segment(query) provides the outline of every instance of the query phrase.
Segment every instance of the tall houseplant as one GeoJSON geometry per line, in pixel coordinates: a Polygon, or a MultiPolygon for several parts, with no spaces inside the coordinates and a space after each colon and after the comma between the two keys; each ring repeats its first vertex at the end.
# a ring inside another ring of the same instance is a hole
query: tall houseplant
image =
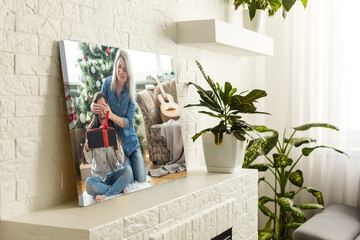
{"type": "Polygon", "coordinates": [[[321,192],[311,187],[303,186],[303,174],[301,170],[295,168],[301,159],[310,155],[315,149],[322,148],[326,148],[334,150],[339,153],[348,155],[340,150],[335,148],[322,145],[302,148],[300,156],[294,161],[289,157],[294,147],[298,148],[303,145],[316,142],[316,139],[305,137],[294,138],[295,134],[300,131],[305,131],[317,127],[327,128],[334,130],[339,130],[335,126],[322,123],[312,123],[293,128],[290,138],[286,138],[286,132],[285,130],[280,142],[278,132],[263,126],[256,126],[255,130],[262,133],[271,133],[270,137],[265,135],[264,139],[258,138],[249,142],[246,152],[243,165],[244,168],[254,168],[262,172],[270,171],[275,178],[275,185],[273,185],[264,177],[259,178],[259,183],[263,182],[268,185],[275,195],[271,196],[261,196],[259,199],[259,208],[263,214],[269,218],[264,229],[259,231],[259,240],[276,239],[292,239],[291,230],[297,228],[305,222],[306,218],[302,210],[313,209],[324,209],[324,204],[323,197],[321,192]],[[317,203],[308,203],[297,206],[293,201],[297,195],[301,190],[305,190],[316,198],[317,203]],[[264,156],[267,163],[253,163],[260,156],[264,156]],[[265,204],[273,203],[275,211],[271,211],[265,204]],[[290,184],[298,190],[289,190],[290,184]],[[269,154],[274,148],[276,153],[269,154]]]}
{"type": "Polygon", "coordinates": [[[201,72],[211,89],[212,90],[206,90],[193,82],[189,82],[187,86],[191,85],[195,86],[200,97],[200,103],[196,104],[189,104],[185,106],[185,108],[192,107],[204,107],[211,111],[199,111],[199,113],[204,114],[219,119],[219,124],[211,128],[207,128],[196,134],[192,137],[193,141],[194,141],[204,133],[211,132],[214,134],[214,140],[216,145],[220,145],[222,142],[224,133],[229,134],[233,134],[238,140],[242,141],[246,140],[246,135],[250,136],[246,131],[254,129],[253,126],[245,122],[240,114],[244,114],[265,113],[256,111],[257,109],[254,104],[258,99],[267,96],[266,92],[262,90],[256,89],[248,93],[245,91],[238,94],[234,94],[237,92],[237,88],[233,88],[229,82],[225,82],[224,87],[220,87],[219,83],[214,83],[210,76],[206,75],[200,63],[197,60],[196,63],[201,72]]]}
{"type": "Polygon", "coordinates": [[[187,84],[195,86],[200,97],[200,103],[196,104],[189,104],[184,107],[203,107],[209,109],[206,111],[199,111],[199,113],[208,115],[213,118],[217,118],[219,122],[216,126],[205,129],[193,136],[191,140],[195,141],[198,137],[203,136],[203,146],[206,163],[208,171],[223,172],[233,172],[239,163],[241,167],[244,152],[236,150],[245,146],[244,142],[248,134],[247,131],[253,129],[253,126],[245,122],[240,114],[247,114],[262,113],[257,111],[254,103],[259,99],[267,95],[265,91],[256,89],[249,92],[246,91],[236,95],[237,90],[228,82],[222,87],[211,79],[204,71],[200,63],[195,61],[205,79],[210,87],[209,91],[192,82],[187,84]],[[227,139],[225,144],[222,144],[224,137],[227,139]],[[214,143],[219,147],[215,148],[214,143]]]}

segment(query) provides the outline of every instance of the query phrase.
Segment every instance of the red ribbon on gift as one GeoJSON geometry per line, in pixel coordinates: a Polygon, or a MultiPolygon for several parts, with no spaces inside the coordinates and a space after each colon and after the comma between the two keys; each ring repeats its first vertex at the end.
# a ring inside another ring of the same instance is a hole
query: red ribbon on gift
{"type": "Polygon", "coordinates": [[[104,124],[101,128],[102,129],[103,137],[104,147],[108,147],[109,146],[108,137],[108,131],[107,133],[108,125],[108,119],[109,111],[107,111],[106,114],[106,116],[104,124]]]}

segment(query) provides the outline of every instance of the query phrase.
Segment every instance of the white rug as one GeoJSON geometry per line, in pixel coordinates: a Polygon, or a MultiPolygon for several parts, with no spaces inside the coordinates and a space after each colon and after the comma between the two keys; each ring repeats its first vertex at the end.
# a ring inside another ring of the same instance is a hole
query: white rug
{"type": "MultiPolygon", "coordinates": [[[[144,189],[150,187],[151,176],[146,175],[146,182],[139,182],[135,181],[135,182],[129,184],[126,188],[127,193],[129,193],[144,189]]],[[[79,195],[79,206],[87,206],[96,203],[94,196],[89,195],[86,191],[82,193],[84,194],[79,195]]],[[[106,198],[105,200],[106,200],[123,195],[123,193],[120,194],[111,196],[106,198]]]]}

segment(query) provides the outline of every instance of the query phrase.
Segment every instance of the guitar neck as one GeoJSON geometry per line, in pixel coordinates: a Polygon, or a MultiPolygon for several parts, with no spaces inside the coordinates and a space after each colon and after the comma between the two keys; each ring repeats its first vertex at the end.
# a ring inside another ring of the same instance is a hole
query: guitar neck
{"type": "Polygon", "coordinates": [[[159,79],[156,77],[153,78],[156,80],[156,81],[160,89],[162,95],[165,100],[166,97],[165,92],[161,84],[159,79]]]}

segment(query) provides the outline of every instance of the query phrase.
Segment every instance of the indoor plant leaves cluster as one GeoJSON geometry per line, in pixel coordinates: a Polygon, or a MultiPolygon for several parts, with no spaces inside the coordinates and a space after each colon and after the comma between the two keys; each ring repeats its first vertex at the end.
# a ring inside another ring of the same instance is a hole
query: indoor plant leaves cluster
{"type": "MultiPolygon", "coordinates": [[[[234,0],[235,11],[236,10],[237,10],[239,6],[246,6],[249,10],[249,16],[251,20],[255,17],[256,11],[257,9],[264,10],[268,10],[268,15],[273,16],[281,7],[283,10],[283,15],[284,19],[286,17],[286,13],[290,11],[290,10],[293,6],[295,4],[296,0],[234,0]]],[[[297,0],[302,2],[302,3],[305,9],[306,8],[308,0],[297,0]]]]}
{"type": "Polygon", "coordinates": [[[258,182],[267,184],[274,193],[274,196],[261,196],[258,203],[260,211],[269,218],[264,229],[260,230],[258,236],[260,240],[273,239],[292,239],[291,231],[301,225],[307,220],[302,210],[315,209],[324,209],[324,200],[321,192],[311,187],[303,186],[304,181],[302,171],[295,168],[301,159],[310,155],[315,149],[322,148],[326,148],[334,150],[339,153],[348,155],[340,150],[335,148],[322,145],[306,147],[301,146],[316,142],[316,139],[308,137],[294,137],[298,131],[305,131],[315,127],[321,127],[335,130],[339,130],[335,126],[323,123],[312,123],[293,128],[290,138],[286,138],[285,131],[280,142],[278,132],[263,126],[254,126],[255,130],[261,133],[270,133],[270,135],[264,137],[251,140],[248,145],[246,150],[243,168],[254,168],[261,172],[271,172],[275,180],[275,187],[264,177],[260,177],[258,182]],[[304,189],[315,197],[317,203],[309,203],[297,205],[293,201],[297,194],[304,189]],[[302,147],[301,154],[297,159],[292,159],[290,154],[294,147],[297,148],[302,147]],[[264,156],[266,160],[265,163],[253,163],[260,156],[264,156]],[[271,204],[275,206],[275,212],[271,211],[265,204],[271,204]],[[289,190],[289,184],[293,185],[296,191],[289,190]],[[269,153],[275,148],[275,153],[269,153]]]}
{"type": "Polygon", "coordinates": [[[205,90],[200,86],[192,82],[188,82],[188,86],[191,85],[195,86],[200,97],[200,103],[196,104],[189,104],[184,107],[205,107],[211,111],[200,111],[198,112],[216,118],[220,120],[219,124],[211,128],[207,128],[196,134],[192,137],[193,141],[194,141],[204,133],[207,132],[212,132],[215,137],[215,144],[219,146],[222,142],[224,133],[228,134],[232,134],[238,139],[242,141],[246,140],[247,130],[253,130],[253,126],[245,122],[240,114],[245,113],[247,114],[264,113],[256,111],[257,109],[254,104],[260,98],[267,96],[266,91],[255,89],[250,92],[246,91],[236,95],[237,89],[232,87],[232,85],[227,81],[222,88],[217,82],[216,84],[208,75],[206,75],[202,67],[197,60],[196,63],[206,81],[210,87],[210,90],[205,90]]]}

